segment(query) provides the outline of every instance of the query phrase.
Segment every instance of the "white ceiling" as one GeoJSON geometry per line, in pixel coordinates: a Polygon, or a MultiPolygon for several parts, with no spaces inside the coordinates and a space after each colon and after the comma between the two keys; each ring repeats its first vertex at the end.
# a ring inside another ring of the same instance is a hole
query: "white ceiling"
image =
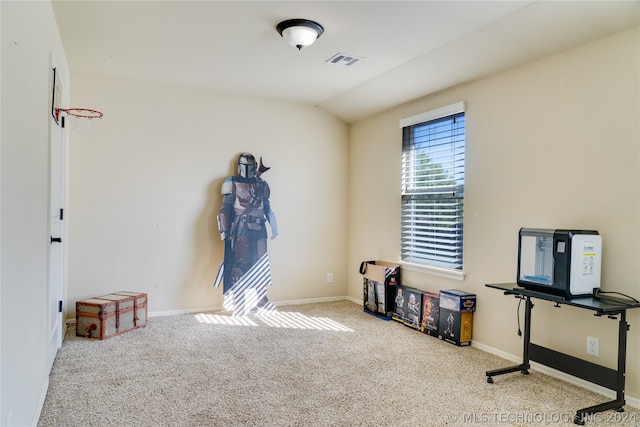
{"type": "Polygon", "coordinates": [[[640,24],[640,2],[635,0],[617,1],[244,1],[148,1],[94,0],[74,1],[54,0],[53,5],[71,72],[84,72],[197,87],[226,92],[301,102],[315,105],[350,123],[422,96],[529,62],[640,24]],[[279,21],[294,18],[312,19],[322,24],[326,30],[315,44],[300,51],[286,44],[275,29],[279,21]],[[351,68],[325,63],[338,52],[366,58],[351,68]]]}

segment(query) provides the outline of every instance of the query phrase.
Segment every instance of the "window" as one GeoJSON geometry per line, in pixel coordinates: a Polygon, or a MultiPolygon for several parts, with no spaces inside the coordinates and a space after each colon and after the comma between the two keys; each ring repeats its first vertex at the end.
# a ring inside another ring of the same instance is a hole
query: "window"
{"type": "Polygon", "coordinates": [[[458,103],[437,110],[402,120],[400,124],[402,131],[402,174],[401,261],[435,267],[456,270],[463,270],[463,215],[465,160],[465,103],[458,103]]]}

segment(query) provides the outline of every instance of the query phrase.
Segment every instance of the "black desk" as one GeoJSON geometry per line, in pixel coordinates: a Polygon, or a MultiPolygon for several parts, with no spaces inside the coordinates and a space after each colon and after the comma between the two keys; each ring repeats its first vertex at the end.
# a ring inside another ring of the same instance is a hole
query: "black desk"
{"type": "Polygon", "coordinates": [[[493,383],[493,376],[519,371],[526,376],[530,367],[530,361],[534,361],[582,379],[616,391],[616,400],[577,410],[574,420],[574,424],[584,424],[586,415],[613,409],[619,412],[624,412],[625,399],[624,395],[625,381],[627,334],[629,326],[626,320],[626,310],[640,307],[640,303],[636,303],[620,298],[605,296],[584,296],[568,299],[558,296],[529,290],[519,287],[514,283],[486,284],[487,287],[493,288],[503,291],[505,295],[513,295],[517,298],[526,300],[525,311],[523,363],[516,366],[488,371],[486,373],[488,383],[493,383]],[[618,339],[618,359],[617,370],[612,369],[543,347],[530,342],[532,298],[550,301],[555,303],[582,308],[594,311],[596,316],[606,316],[613,319],[619,318],[618,339]]]}

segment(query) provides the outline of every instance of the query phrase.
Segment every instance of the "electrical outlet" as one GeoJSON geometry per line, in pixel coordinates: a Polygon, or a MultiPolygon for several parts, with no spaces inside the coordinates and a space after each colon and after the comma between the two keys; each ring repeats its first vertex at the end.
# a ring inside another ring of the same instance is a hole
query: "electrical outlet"
{"type": "Polygon", "coordinates": [[[327,279],[326,277],[327,283],[333,283],[333,273],[327,273],[327,279]]]}
{"type": "Polygon", "coordinates": [[[597,338],[592,337],[588,336],[587,339],[587,348],[586,350],[587,354],[597,357],[599,357],[599,339],[597,338]]]}

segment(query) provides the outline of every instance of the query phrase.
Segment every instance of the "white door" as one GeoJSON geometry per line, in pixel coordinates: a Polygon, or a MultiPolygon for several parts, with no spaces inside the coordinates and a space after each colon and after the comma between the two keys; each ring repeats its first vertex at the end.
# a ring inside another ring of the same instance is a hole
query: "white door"
{"type": "Polygon", "coordinates": [[[63,238],[64,230],[64,215],[66,155],[66,129],[64,125],[64,118],[55,114],[55,105],[59,105],[62,100],[63,92],[63,81],[56,68],[52,57],[51,63],[52,85],[52,107],[50,117],[50,139],[49,143],[50,151],[50,189],[49,193],[50,231],[49,260],[49,274],[47,326],[48,330],[48,347],[47,356],[49,370],[53,364],[56,354],[62,342],[63,320],[63,304],[65,261],[65,249],[66,242],[63,238]]]}

